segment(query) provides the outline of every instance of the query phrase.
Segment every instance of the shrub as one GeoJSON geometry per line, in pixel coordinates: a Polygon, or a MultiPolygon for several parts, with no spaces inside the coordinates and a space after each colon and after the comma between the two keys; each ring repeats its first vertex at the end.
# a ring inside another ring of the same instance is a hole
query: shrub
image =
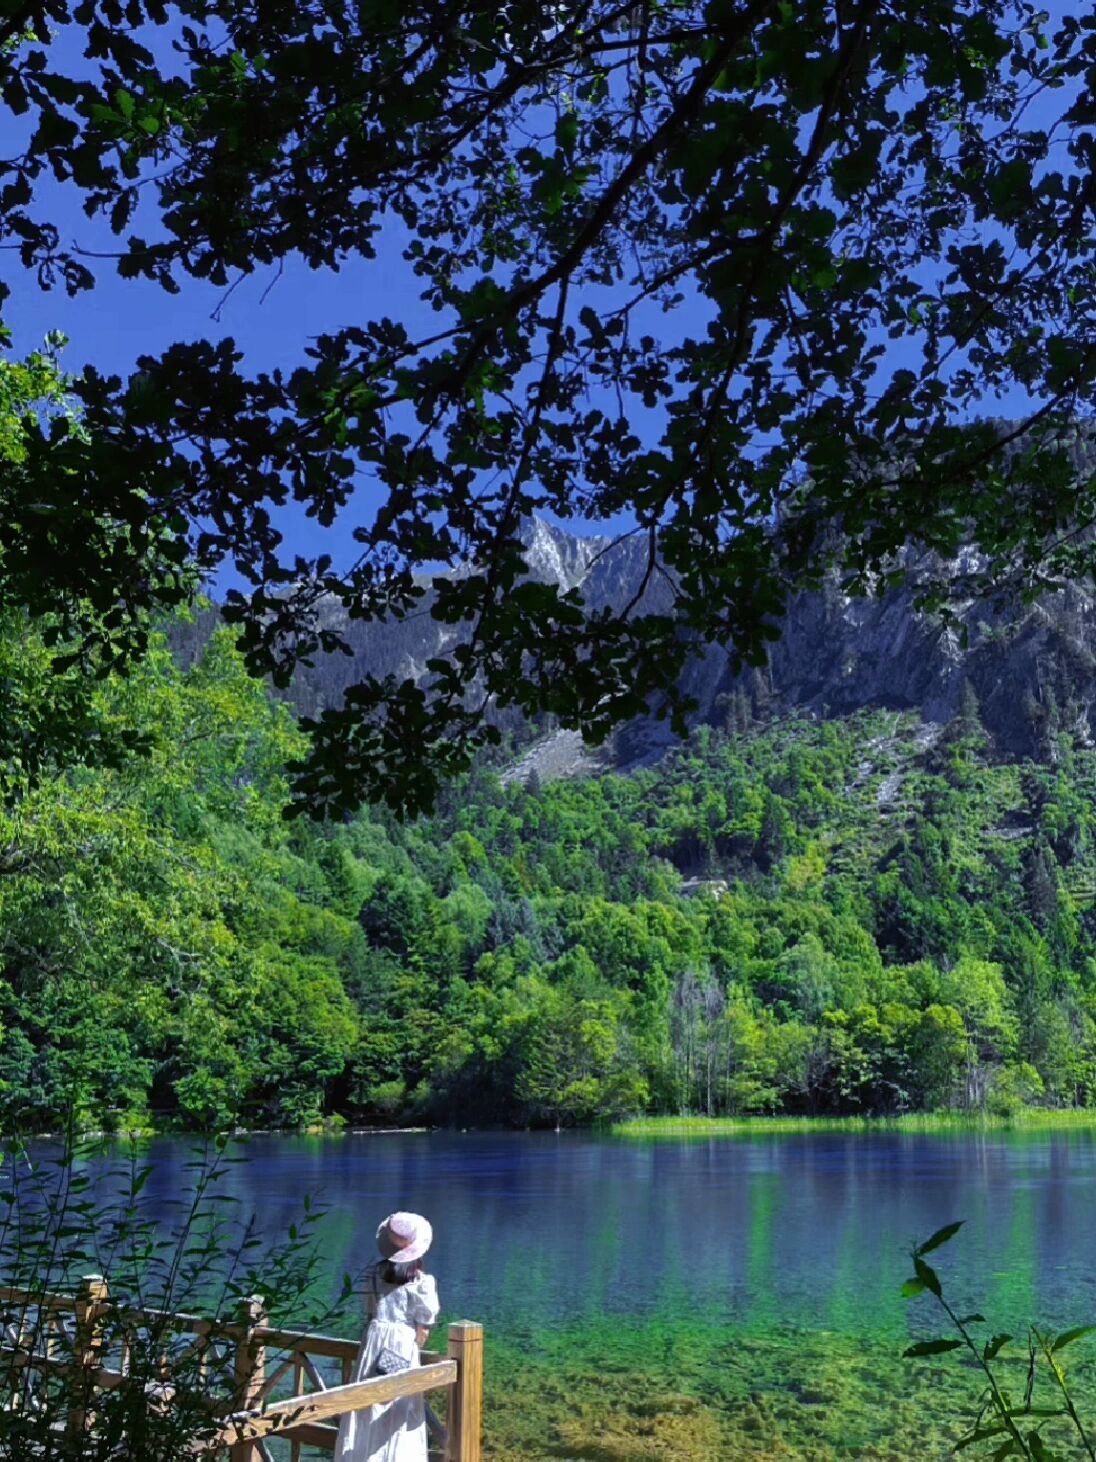
{"type": "MultiPolygon", "coordinates": [[[[337,1307],[317,1307],[318,1251],[314,1236],[321,1215],[305,1198],[301,1220],[284,1239],[267,1240],[225,1183],[241,1155],[224,1140],[212,1140],[196,1151],[189,1167],[189,1186],[169,1201],[148,1196],[153,1168],[141,1143],[131,1142],[124,1148],[78,1143],[71,1137],[45,1154],[9,1143],[0,1173],[0,1324],[11,1343],[0,1351],[0,1459],[51,1458],[171,1462],[216,1431],[219,1419],[237,1407],[236,1338],[228,1329],[246,1298],[262,1294],[269,1324],[305,1328],[329,1322],[351,1293],[347,1280],[337,1307]],[[66,1327],[64,1313],[49,1307],[48,1296],[91,1294],[86,1278],[92,1270],[109,1284],[109,1304],[66,1327]],[[96,1363],[114,1374],[112,1386],[93,1385],[89,1367],[74,1364],[94,1340],[96,1363]],[[205,1333],[177,1333],[169,1322],[178,1311],[205,1318],[205,1333]],[[50,1359],[48,1368],[23,1365],[27,1353],[50,1359]]],[[[272,1349],[267,1363],[279,1364],[272,1349]]]]}

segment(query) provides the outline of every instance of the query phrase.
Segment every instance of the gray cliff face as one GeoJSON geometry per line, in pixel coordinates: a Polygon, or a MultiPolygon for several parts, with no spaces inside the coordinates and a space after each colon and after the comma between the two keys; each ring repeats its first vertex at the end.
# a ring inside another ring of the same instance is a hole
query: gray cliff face
{"type": "Polygon", "coordinates": [[[540,581],[559,584],[564,590],[580,587],[603,572],[602,563],[606,556],[617,552],[611,539],[604,537],[581,537],[567,533],[535,517],[527,526],[523,534],[526,562],[532,577],[540,581]]]}
{"type": "MultiPolygon", "coordinates": [[[[340,609],[327,616],[330,626],[339,630],[352,648],[352,654],[318,657],[314,668],[301,667],[290,698],[307,714],[313,715],[325,707],[339,703],[345,690],[368,674],[382,678],[391,674],[399,680],[425,678],[427,661],[444,654],[467,636],[466,628],[438,623],[428,613],[433,594],[428,591],[411,619],[384,624],[351,622],[340,609]]],[[[575,536],[536,518],[524,529],[525,557],[531,578],[560,585],[564,590],[579,589],[588,605],[626,604],[641,580],[646,558],[631,539],[618,543],[609,538],[575,536]]]]}
{"type": "MultiPolygon", "coordinates": [[[[926,724],[946,723],[959,713],[967,686],[973,691],[998,754],[1019,758],[1053,756],[1055,735],[1065,731],[1087,744],[1096,725],[1096,592],[1077,583],[1030,605],[996,606],[977,600],[960,607],[953,626],[917,608],[912,583],[877,598],[850,598],[833,582],[819,591],[796,596],[790,604],[765,670],[736,671],[726,647],[711,644],[684,670],[683,687],[696,701],[698,723],[734,724],[735,708],[747,703],[752,717],[796,710],[821,717],[843,715],[870,707],[919,712],[926,724]]],[[[645,548],[637,538],[610,547],[597,540],[574,540],[595,549],[587,574],[576,582],[589,604],[625,605],[636,591],[645,569],[645,548]]],[[[613,744],[617,765],[629,767],[655,760],[674,740],[667,725],[651,719],[621,729],[613,744]]],[[[538,564],[544,578],[553,578],[547,558],[538,564]]],[[[653,598],[644,604],[657,610],[667,607],[653,598]]],[[[909,566],[916,575],[919,566],[913,554],[909,566]]],[[[550,528],[553,539],[568,536],[550,528]]],[[[554,548],[569,563],[565,548],[554,548]]]]}
{"type": "MultiPolygon", "coordinates": [[[[798,597],[791,605],[766,671],[751,678],[727,674],[720,688],[724,693],[749,681],[752,695],[771,700],[772,709],[801,709],[820,715],[844,715],[866,706],[919,711],[926,722],[947,722],[958,713],[967,685],[975,692],[983,721],[999,753],[1019,757],[1044,755],[1054,734],[1065,730],[1087,743],[1096,713],[1096,598],[1078,586],[1071,586],[1032,605],[998,612],[983,602],[970,603],[959,615],[962,633],[915,608],[912,588],[897,589],[876,600],[848,600],[835,589],[798,597]]],[[[713,719],[714,700],[704,719],[713,719]]]]}
{"type": "MultiPolygon", "coordinates": [[[[1017,757],[1053,755],[1055,735],[1066,730],[1086,743],[1096,722],[1096,593],[1071,585],[1031,606],[999,611],[981,601],[968,604],[958,616],[967,638],[915,607],[913,588],[903,587],[876,599],[849,599],[835,584],[798,596],[791,603],[765,669],[736,672],[726,648],[711,644],[686,667],[682,686],[697,702],[696,722],[734,726],[754,717],[795,710],[819,716],[844,715],[866,707],[919,711],[926,722],[940,724],[957,715],[967,684],[978,697],[982,718],[999,754],[1017,757]]],[[[451,648],[464,632],[431,619],[428,597],[414,618],[393,625],[341,624],[354,654],[318,658],[314,668],[301,668],[289,697],[308,715],[339,702],[345,689],[366,674],[422,679],[427,661],[451,648]]],[[[642,583],[647,551],[641,538],[609,539],[574,535],[536,519],[525,529],[526,558],[532,577],[579,591],[590,607],[627,605],[642,583]]],[[[550,777],[607,765],[605,753],[592,760],[574,734],[559,732],[523,753],[513,774],[534,770],[550,777]]],[[[651,718],[622,728],[613,741],[612,759],[625,769],[655,760],[673,741],[669,727],[651,718]]],[[[665,588],[656,579],[640,607],[660,611],[667,608],[665,588]]],[[[179,644],[185,659],[195,647],[179,644]]]]}

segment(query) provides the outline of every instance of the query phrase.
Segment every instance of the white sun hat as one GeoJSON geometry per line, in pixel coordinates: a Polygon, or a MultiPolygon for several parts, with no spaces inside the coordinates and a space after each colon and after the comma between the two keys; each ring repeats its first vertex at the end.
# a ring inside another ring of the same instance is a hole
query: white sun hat
{"type": "Polygon", "coordinates": [[[428,1220],[419,1214],[400,1211],[387,1216],[377,1229],[376,1237],[381,1256],[400,1265],[414,1262],[425,1255],[432,1243],[432,1227],[428,1220]]]}

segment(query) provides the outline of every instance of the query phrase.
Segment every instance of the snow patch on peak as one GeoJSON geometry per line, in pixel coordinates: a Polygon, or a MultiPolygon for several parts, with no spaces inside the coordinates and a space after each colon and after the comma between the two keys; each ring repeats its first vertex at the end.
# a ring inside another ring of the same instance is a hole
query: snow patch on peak
{"type": "Polygon", "coordinates": [[[574,588],[582,583],[596,557],[604,551],[611,541],[604,537],[580,537],[554,527],[541,518],[533,517],[526,524],[522,534],[526,561],[531,576],[542,581],[559,584],[564,591],[574,588]]]}

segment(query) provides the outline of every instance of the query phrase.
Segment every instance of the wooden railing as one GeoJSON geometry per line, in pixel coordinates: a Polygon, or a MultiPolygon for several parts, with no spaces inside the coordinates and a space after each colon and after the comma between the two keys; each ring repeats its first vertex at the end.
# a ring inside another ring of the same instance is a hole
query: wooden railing
{"type": "Polygon", "coordinates": [[[236,1320],[228,1322],[181,1313],[122,1308],[112,1304],[105,1279],[89,1275],[74,1297],[0,1287],[0,1307],[17,1314],[4,1323],[0,1356],[15,1373],[27,1370],[83,1376],[63,1425],[70,1438],[95,1427],[94,1392],[122,1386],[130,1374],[130,1361],[139,1332],[155,1333],[160,1351],[150,1405],[172,1405],[173,1379],[184,1357],[196,1362],[201,1376],[214,1349],[232,1383],[219,1405],[214,1386],[208,1398],[216,1431],[191,1449],[191,1456],[242,1462],[274,1462],[267,1443],[277,1440],[288,1442],[290,1462],[299,1462],[302,1445],[333,1453],[339,1416],[374,1405],[445,1388],[448,1402],[441,1454],[447,1462],[481,1462],[483,1331],[478,1323],[463,1321],[449,1325],[447,1356],[424,1350],[421,1367],[361,1381],[350,1380],[359,1345],[353,1340],[270,1327],[260,1297],[243,1302],[236,1320]],[[194,1336],[180,1351],[178,1338],[194,1336]]]}

